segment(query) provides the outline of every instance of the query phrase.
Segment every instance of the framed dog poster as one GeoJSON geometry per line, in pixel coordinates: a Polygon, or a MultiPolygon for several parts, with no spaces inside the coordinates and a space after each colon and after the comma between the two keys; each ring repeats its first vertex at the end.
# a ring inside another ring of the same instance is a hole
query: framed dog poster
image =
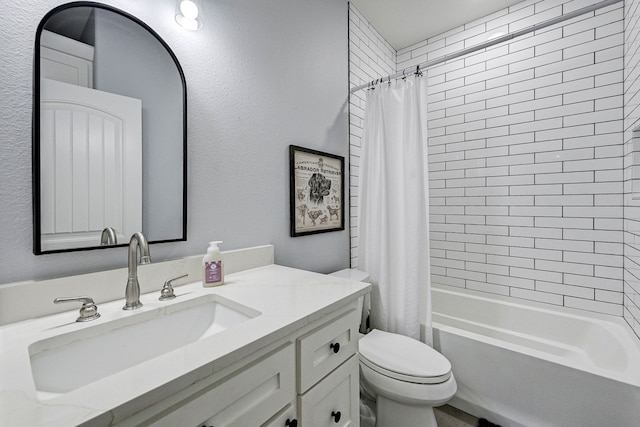
{"type": "Polygon", "coordinates": [[[344,157],[321,152],[306,148],[290,145],[290,220],[292,237],[331,231],[344,230],[344,189],[343,185],[344,171],[344,157]]]}

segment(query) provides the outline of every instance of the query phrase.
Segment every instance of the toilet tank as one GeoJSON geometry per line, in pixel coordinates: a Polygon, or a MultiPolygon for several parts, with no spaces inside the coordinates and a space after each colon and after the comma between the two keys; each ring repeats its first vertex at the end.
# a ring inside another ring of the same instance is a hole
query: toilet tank
{"type": "MultiPolygon", "coordinates": [[[[370,330],[370,323],[369,318],[371,306],[370,305],[370,295],[366,293],[366,295],[358,299],[358,306],[361,313],[360,334],[367,334],[370,330]]],[[[369,273],[355,269],[348,268],[329,274],[333,276],[360,282],[369,283],[369,273]]]]}

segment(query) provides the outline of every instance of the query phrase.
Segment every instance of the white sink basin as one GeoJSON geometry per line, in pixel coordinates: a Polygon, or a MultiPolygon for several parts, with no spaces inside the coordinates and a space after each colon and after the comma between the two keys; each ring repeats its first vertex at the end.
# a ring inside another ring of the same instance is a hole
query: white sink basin
{"type": "Polygon", "coordinates": [[[76,331],[38,341],[29,346],[30,363],[38,398],[42,400],[55,397],[111,375],[244,322],[259,315],[257,311],[217,295],[211,294],[128,315],[109,321],[96,320],[95,324],[76,331]]]}

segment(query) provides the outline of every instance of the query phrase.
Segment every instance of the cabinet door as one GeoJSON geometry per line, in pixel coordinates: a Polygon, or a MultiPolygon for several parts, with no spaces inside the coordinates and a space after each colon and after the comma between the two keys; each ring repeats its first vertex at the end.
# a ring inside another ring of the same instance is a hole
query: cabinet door
{"type": "Polygon", "coordinates": [[[298,339],[298,362],[299,366],[298,389],[299,393],[303,393],[357,352],[359,334],[358,329],[360,313],[354,309],[332,321],[306,334],[298,339]]]}
{"type": "Polygon", "coordinates": [[[45,30],[41,32],[40,69],[40,77],[89,88],[93,88],[93,73],[94,47],[67,37],[45,30]]]}
{"type": "Polygon", "coordinates": [[[152,423],[145,425],[157,427],[194,426],[236,427],[259,426],[267,421],[290,402],[295,395],[294,365],[295,361],[294,346],[289,344],[228,378],[214,385],[209,389],[192,398],[182,406],[152,423]]]}
{"type": "Polygon", "coordinates": [[[359,427],[360,423],[359,416],[359,361],[356,354],[345,363],[299,398],[299,402],[301,427],[359,427]]]}

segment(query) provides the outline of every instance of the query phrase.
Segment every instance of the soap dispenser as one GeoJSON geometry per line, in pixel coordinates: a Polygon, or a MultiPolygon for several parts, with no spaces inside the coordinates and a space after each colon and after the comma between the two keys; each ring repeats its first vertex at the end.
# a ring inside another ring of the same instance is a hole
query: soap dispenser
{"type": "Polygon", "coordinates": [[[223,243],[222,241],[213,241],[209,243],[209,247],[206,254],[203,258],[202,264],[203,272],[203,278],[202,282],[204,287],[210,287],[222,285],[224,281],[224,268],[221,254],[217,245],[223,243]]]}

